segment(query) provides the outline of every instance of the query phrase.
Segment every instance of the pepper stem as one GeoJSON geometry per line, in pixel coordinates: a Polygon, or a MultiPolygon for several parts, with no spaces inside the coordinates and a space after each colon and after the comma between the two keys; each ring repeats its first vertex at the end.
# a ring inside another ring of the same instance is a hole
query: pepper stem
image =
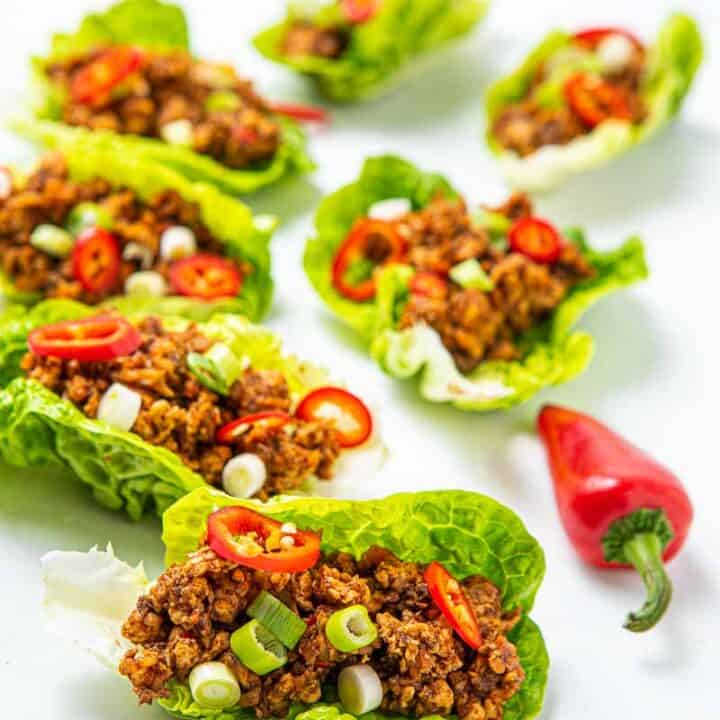
{"type": "Polygon", "coordinates": [[[660,621],[670,602],[672,595],[672,585],[663,563],[663,552],[674,536],[669,520],[662,510],[640,509],[615,521],[608,530],[602,541],[606,561],[633,565],[640,575],[646,588],[647,600],[639,610],[628,615],[624,627],[633,632],[644,632],[652,628],[660,621]]]}
{"type": "Polygon", "coordinates": [[[657,533],[641,533],[626,542],[624,548],[627,558],[640,574],[647,591],[647,599],[639,610],[628,615],[624,627],[633,632],[644,632],[655,626],[661,619],[670,603],[672,595],[672,585],[663,563],[662,558],[663,547],[657,533]]]}

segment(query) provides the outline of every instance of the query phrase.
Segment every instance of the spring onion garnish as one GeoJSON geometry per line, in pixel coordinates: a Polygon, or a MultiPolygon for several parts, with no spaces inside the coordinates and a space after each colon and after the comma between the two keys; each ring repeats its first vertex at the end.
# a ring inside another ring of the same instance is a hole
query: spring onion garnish
{"type": "Polygon", "coordinates": [[[163,259],[173,261],[188,257],[197,252],[197,242],[194,232],[189,228],[185,226],[176,225],[168,228],[162,233],[160,240],[160,254],[163,259]]]}
{"type": "Polygon", "coordinates": [[[381,680],[373,668],[365,664],[359,664],[343,668],[338,677],[338,695],[343,708],[348,712],[354,715],[360,715],[372,711],[381,705],[383,697],[383,692],[381,680]]]}
{"type": "Polygon", "coordinates": [[[287,653],[281,641],[269,630],[261,625],[258,620],[253,619],[234,632],[230,638],[231,649],[241,662],[258,675],[265,675],[283,666],[287,661],[287,653]]]}
{"type": "Polygon", "coordinates": [[[155,259],[153,251],[148,246],[135,242],[129,242],[124,246],[122,256],[123,260],[131,262],[140,262],[140,267],[144,270],[149,270],[153,266],[155,259]]]}
{"type": "Polygon", "coordinates": [[[232,111],[238,109],[241,103],[237,93],[227,90],[219,90],[210,94],[205,101],[205,108],[208,112],[221,111],[232,111]]]}
{"type": "Polygon", "coordinates": [[[258,456],[251,453],[243,453],[230,459],[225,465],[222,472],[222,482],[223,488],[230,496],[241,498],[249,498],[258,493],[265,483],[267,476],[267,471],[264,461],[258,456]]]}
{"type": "Polygon", "coordinates": [[[635,50],[635,46],[631,40],[625,36],[619,33],[611,33],[599,42],[596,49],[596,53],[600,58],[606,71],[610,73],[618,72],[622,70],[632,61],[635,50]]]}
{"type": "Polygon", "coordinates": [[[192,697],[198,705],[209,708],[222,710],[236,705],[241,698],[241,689],[236,678],[227,666],[220,662],[206,662],[194,667],[189,676],[189,684],[192,697]]]}
{"type": "Polygon", "coordinates": [[[278,599],[269,593],[263,590],[248,608],[247,613],[250,617],[257,619],[264,627],[268,629],[288,648],[294,648],[306,630],[306,624],[301,618],[278,599]]]}
{"type": "Polygon", "coordinates": [[[193,137],[193,126],[189,119],[180,119],[166,124],[161,128],[160,132],[161,138],[171,145],[188,147],[192,145],[193,137]]]}
{"type": "Polygon", "coordinates": [[[226,395],[230,387],[240,375],[244,368],[243,363],[228,346],[221,343],[215,343],[206,354],[188,353],[187,362],[190,369],[200,382],[210,389],[220,394],[226,395]]]}
{"type": "Polygon", "coordinates": [[[97,419],[106,423],[120,430],[129,431],[135,423],[141,409],[142,399],[140,395],[123,384],[115,382],[111,385],[103,395],[99,403],[97,413],[97,419]]]}
{"type": "Polygon", "coordinates": [[[490,291],[494,288],[494,284],[477,260],[472,258],[451,267],[449,274],[450,278],[456,283],[466,289],[478,289],[484,291],[490,291]]]}
{"type": "Polygon", "coordinates": [[[125,291],[127,295],[143,296],[162,297],[167,293],[167,284],[164,278],[160,273],[153,271],[138,271],[128,276],[125,283],[125,291]]]}
{"type": "Polygon", "coordinates": [[[335,612],[328,619],[325,630],[328,641],[337,649],[343,652],[353,652],[373,643],[377,637],[377,628],[370,618],[366,607],[362,605],[354,605],[335,612]]]}
{"type": "Polygon", "coordinates": [[[375,203],[368,208],[367,215],[370,218],[389,222],[400,218],[409,213],[412,209],[412,205],[409,199],[400,197],[396,198],[389,198],[375,203]]]}
{"type": "Polygon", "coordinates": [[[74,237],[78,237],[83,232],[88,229],[94,227],[98,227],[108,230],[112,229],[113,221],[112,215],[106,208],[99,204],[91,202],[84,202],[75,206],[70,212],[66,220],[65,227],[74,237]]]}
{"type": "Polygon", "coordinates": [[[32,232],[30,236],[30,244],[51,256],[61,258],[68,256],[72,250],[74,243],[73,236],[65,230],[54,225],[48,224],[40,224],[32,232]]]}
{"type": "Polygon", "coordinates": [[[483,209],[481,209],[474,214],[474,220],[476,224],[482,227],[493,236],[502,236],[507,234],[512,226],[512,222],[508,217],[501,213],[483,209]]]}

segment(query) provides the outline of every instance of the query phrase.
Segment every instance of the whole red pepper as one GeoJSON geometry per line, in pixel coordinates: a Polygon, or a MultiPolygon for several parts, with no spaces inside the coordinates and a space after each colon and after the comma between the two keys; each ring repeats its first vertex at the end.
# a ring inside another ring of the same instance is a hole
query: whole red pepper
{"type": "Polygon", "coordinates": [[[640,610],[629,615],[624,627],[635,632],[646,631],[658,623],[668,606],[672,595],[672,586],[663,564],[678,553],[686,539],[693,515],[690,499],[675,475],[597,420],[575,411],[557,406],[545,406],[538,416],[538,431],[545,445],[562,523],[576,551],[588,563],[605,568],[634,567],[640,573],[647,590],[647,600],[640,610]]]}

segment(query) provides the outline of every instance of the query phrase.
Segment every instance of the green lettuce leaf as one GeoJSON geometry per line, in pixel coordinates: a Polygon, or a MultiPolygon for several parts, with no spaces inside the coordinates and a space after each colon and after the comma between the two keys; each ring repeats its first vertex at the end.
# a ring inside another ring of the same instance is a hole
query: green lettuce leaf
{"type": "MultiPolygon", "coordinates": [[[[27,335],[33,329],[48,323],[85,317],[97,311],[72,301],[50,300],[29,309],[18,310],[0,322],[0,384],[10,383],[0,391],[0,458],[17,467],[52,465],[68,468],[81,481],[90,486],[97,501],[112,509],[124,508],[134,520],[151,510],[161,513],[174,501],[194,488],[206,486],[203,478],[186,467],[179,457],[170,451],[149,444],[133,433],[119,431],[102,422],[88,418],[74,406],[38,383],[24,378],[19,366],[27,347],[27,335]]],[[[272,333],[236,315],[216,315],[199,327],[211,339],[228,344],[256,368],[277,369],[285,373],[292,391],[299,396],[328,381],[327,372],[282,353],[281,343],[272,333]]],[[[174,328],[181,328],[189,322],[186,318],[165,318],[164,322],[174,328]]],[[[128,316],[132,320],[139,319],[145,313],[141,310],[128,316]]]]}
{"type": "MultiPolygon", "coordinates": [[[[255,39],[255,44],[259,51],[268,58],[313,78],[327,97],[340,102],[356,101],[373,95],[385,89],[390,81],[398,82],[397,72],[416,56],[436,48],[469,32],[484,17],[490,0],[385,0],[373,19],[360,25],[348,27],[349,45],[340,58],[332,60],[314,56],[290,57],[282,53],[282,42],[288,28],[295,19],[308,16],[301,7],[291,6],[286,20],[261,32],[255,39]]],[[[318,9],[311,19],[322,25],[342,25],[343,21],[337,3],[318,9]]]]}
{"type": "Polygon", "coordinates": [[[62,124],[63,93],[49,81],[44,70],[48,63],[83,52],[102,44],[127,43],[154,50],[189,49],[188,29],[184,14],[180,7],[157,0],[122,0],[104,13],[88,15],[75,33],[56,35],[53,39],[48,57],[34,59],[33,119],[21,118],[11,121],[13,129],[24,136],[52,147],[63,147],[69,142],[97,143],[102,150],[111,144],[124,154],[159,163],[180,173],[194,181],[210,183],[231,194],[248,194],[293,174],[311,171],[315,166],[306,153],[304,132],[293,122],[281,118],[282,142],[271,162],[257,168],[238,170],[227,167],[207,156],[183,147],[173,146],[157,139],[70,127],[62,124]]]}
{"type": "Polygon", "coordinates": [[[367,160],[358,180],[326,198],[318,209],[315,237],[308,241],[305,256],[305,269],[315,289],[335,314],[359,333],[368,344],[372,355],[386,373],[399,378],[418,378],[421,395],[430,401],[451,403],[462,410],[481,411],[506,408],[527,400],[543,388],[567,381],[584,370],[592,357],[594,340],[586,333],[572,330],[574,325],[589,306],[603,296],[646,277],[647,271],[642,243],[637,237],[612,252],[595,252],[588,246],[581,231],[569,229],[564,236],[577,244],[596,271],[596,276],[572,288],[549,320],[522,337],[523,360],[513,362],[486,361],[468,375],[461,374],[435,331],[424,324],[401,331],[396,330],[399,313],[407,297],[408,282],[413,273],[410,267],[398,265],[388,266],[379,275],[376,299],[369,303],[353,303],[336,292],[331,283],[332,259],[356,218],[363,215],[374,202],[391,197],[407,197],[415,208],[423,207],[436,192],[454,193],[445,179],[433,174],[425,174],[399,158],[386,156],[367,160]]]}
{"type": "MultiPolygon", "coordinates": [[[[346,551],[357,557],[372,545],[379,545],[392,551],[404,560],[427,563],[437,559],[459,578],[475,574],[486,576],[501,589],[504,606],[508,609],[519,607],[526,613],[530,612],[546,566],[542,550],[512,511],[486,496],[464,491],[438,491],[432,492],[399,494],[379,500],[351,501],[312,498],[274,501],[262,507],[263,512],[284,522],[294,522],[300,527],[322,531],[323,551],[346,551]]],[[[203,488],[188,495],[171,507],[163,517],[163,537],[167,550],[167,565],[184,560],[186,554],[196,549],[205,533],[207,516],[214,510],[229,505],[257,507],[255,503],[233,499],[209,488],[203,488]]],[[[536,716],[542,705],[549,661],[542,636],[533,622],[526,616],[509,637],[517,646],[527,677],[520,691],[505,707],[504,720],[525,720],[536,716]]],[[[160,703],[174,715],[185,718],[250,719],[250,714],[242,710],[212,714],[194,704],[186,687],[175,683],[170,698],[160,703]]],[[[351,720],[352,716],[331,705],[320,705],[305,709],[296,706],[293,713],[303,720],[351,720]]],[[[382,713],[376,712],[363,717],[386,720],[382,713]]]]}
{"type": "Polygon", "coordinates": [[[703,53],[702,37],[694,20],[686,15],[676,14],[668,19],[662,27],[653,45],[648,48],[648,70],[642,93],[648,109],[648,116],[642,124],[633,125],[617,121],[604,122],[591,132],[565,145],[547,146],[524,158],[502,148],[492,134],[493,121],[507,105],[519,101],[525,96],[540,65],[558,50],[570,44],[572,39],[567,33],[555,31],[547,35],[514,72],[492,85],[486,93],[487,144],[498,157],[503,172],[512,186],[529,191],[548,190],[574,175],[602,165],[648,138],[671,121],[679,111],[702,59],[703,53]]]}
{"type": "MultiPolygon", "coordinates": [[[[192,182],[159,163],[153,162],[128,154],[107,136],[104,145],[91,135],[85,139],[76,139],[62,147],[72,178],[81,182],[100,176],[116,186],[128,187],[146,200],[169,188],[175,189],[185,200],[199,205],[203,221],[213,235],[223,243],[227,255],[250,264],[255,270],[244,279],[240,294],[234,298],[205,302],[182,297],[144,298],[113,297],[106,304],[124,309],[129,304],[133,307],[143,304],[146,310],[162,314],[176,314],[199,320],[205,319],[218,312],[235,312],[253,319],[261,319],[271,304],[273,288],[269,242],[276,223],[274,218],[267,216],[253,217],[251,210],[235,198],[225,195],[212,185],[192,182]]],[[[31,304],[39,299],[38,295],[15,292],[10,281],[0,273],[0,294],[7,306],[14,303],[31,304]]],[[[62,129],[72,134],[71,127],[62,129]]],[[[35,127],[40,128],[45,124],[39,123],[35,127]]]]}

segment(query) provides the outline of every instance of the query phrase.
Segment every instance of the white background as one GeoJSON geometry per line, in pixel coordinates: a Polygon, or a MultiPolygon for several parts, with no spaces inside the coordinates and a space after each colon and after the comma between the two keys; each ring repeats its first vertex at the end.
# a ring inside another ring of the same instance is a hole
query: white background
{"type": "MultiPolygon", "coordinates": [[[[401,490],[465,488],[490,494],[516,509],[546,549],[548,569],[533,615],[543,629],[552,658],[552,671],[543,718],[555,720],[637,718],[702,720],[719,717],[716,675],[720,639],[718,422],[720,395],[718,292],[720,288],[720,128],[719,5],[716,0],[686,0],[685,5],[701,22],[707,46],[706,60],[679,121],[659,137],[616,162],[538,201],[540,211],[560,225],[585,225],[594,243],[609,248],[635,232],[645,239],[652,276],[648,283],[600,303],[582,323],[597,339],[597,355],[585,375],[510,412],[479,417],[423,404],[410,386],[383,377],[351,335],[326,313],[302,274],[300,260],[313,209],[323,194],[354,178],[365,156],[392,150],[428,168],[444,172],[475,202],[501,201],[506,191],[481,140],[481,95],[488,82],[511,69],[546,30],[554,26],[627,25],[647,39],[676,4],[662,0],[605,0],[591,3],[562,0],[499,0],[473,38],[437,56],[428,70],[384,99],[335,112],[332,129],[313,135],[312,150],[320,167],[312,178],[262,193],[252,204],[285,218],[273,244],[277,297],[268,324],[286,337],[288,347],[330,367],[379,404],[391,458],[381,475],[360,486],[331,488],[337,494],[360,498],[401,490]],[[647,636],[634,636],[620,628],[624,613],[642,602],[641,582],[629,572],[599,572],[581,565],[568,545],[557,518],[543,455],[532,430],[536,411],[544,401],[573,405],[603,418],[677,471],[695,499],[696,518],[686,549],[669,568],[677,592],[664,623],[647,636]]],[[[111,539],[120,555],[133,562],[144,559],[151,574],[162,567],[159,528],[152,520],[139,525],[95,506],[84,488],[44,472],[0,470],[0,695],[5,716],[14,720],[120,720],[164,717],[159,709],[137,708],[128,683],[42,632],[39,557],[51,548],[84,549],[111,539]]],[[[233,61],[275,99],[313,99],[303,80],[257,56],[248,39],[282,11],[278,0],[185,0],[191,16],[194,48],[199,54],[233,61]]],[[[0,90],[9,103],[24,87],[28,55],[42,52],[53,29],[72,28],[87,8],[105,5],[87,0],[3,0],[0,33],[0,90]]],[[[0,163],[29,156],[21,144],[5,135],[0,142],[0,163]]]]}

